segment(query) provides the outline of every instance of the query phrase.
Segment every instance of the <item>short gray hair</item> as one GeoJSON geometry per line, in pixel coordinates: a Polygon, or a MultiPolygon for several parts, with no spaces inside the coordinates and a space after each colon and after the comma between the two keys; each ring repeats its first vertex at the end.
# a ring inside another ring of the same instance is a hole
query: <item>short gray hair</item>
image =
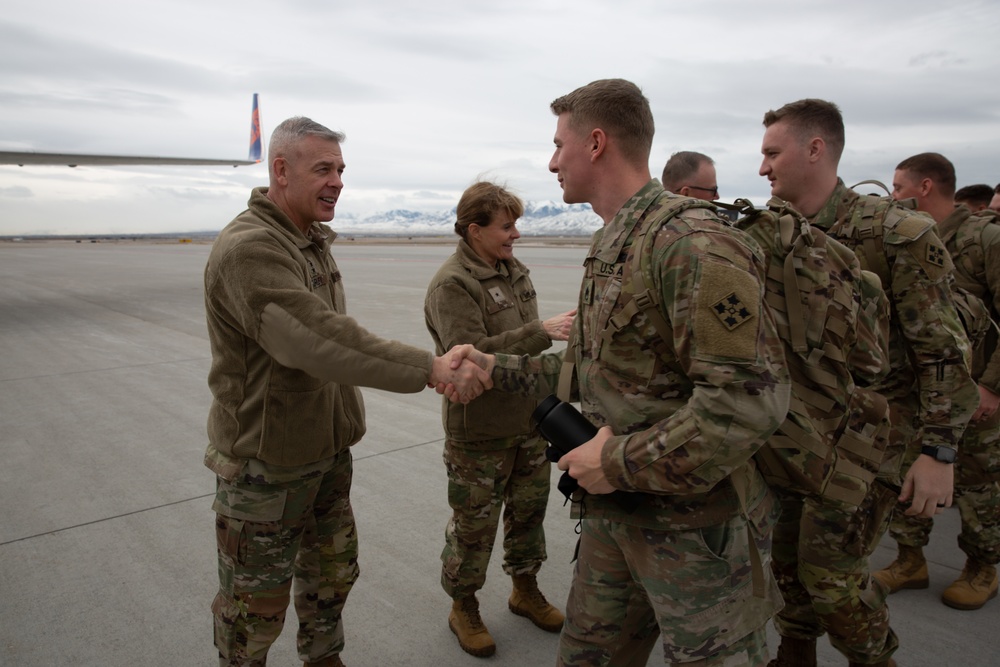
{"type": "Polygon", "coordinates": [[[346,134],[334,131],[306,117],[298,116],[287,119],[279,124],[272,132],[269,143],[268,151],[269,169],[273,171],[273,160],[278,157],[286,157],[288,153],[297,142],[308,136],[317,136],[340,144],[346,140],[346,134]]]}

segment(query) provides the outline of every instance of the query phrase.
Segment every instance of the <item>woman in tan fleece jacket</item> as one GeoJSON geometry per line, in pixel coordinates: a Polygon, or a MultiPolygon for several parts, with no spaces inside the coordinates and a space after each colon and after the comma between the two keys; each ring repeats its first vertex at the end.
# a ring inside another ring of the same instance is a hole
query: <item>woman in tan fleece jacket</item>
{"type": "MultiPolygon", "coordinates": [[[[562,628],[563,614],[547,602],[537,587],[535,576],[546,557],[543,523],[549,492],[550,468],[544,455],[545,445],[529,419],[537,401],[525,397],[489,391],[470,403],[455,410],[443,402],[443,422],[446,435],[444,458],[448,476],[448,501],[454,511],[446,529],[446,543],[442,555],[442,586],[454,601],[448,622],[464,651],[479,656],[493,655],[496,647],[479,614],[475,593],[483,586],[503,505],[504,524],[504,571],[514,579],[509,609],[547,631],[557,632],[562,628]]],[[[513,257],[513,244],[519,237],[515,222],[525,211],[521,200],[499,185],[479,181],[464,191],[457,208],[456,232],[461,238],[456,251],[441,267],[429,285],[425,302],[425,322],[440,352],[460,343],[471,343],[481,351],[535,355],[550,347],[553,340],[566,340],[575,310],[541,321],[538,316],[536,294],[526,267],[513,257]]]]}

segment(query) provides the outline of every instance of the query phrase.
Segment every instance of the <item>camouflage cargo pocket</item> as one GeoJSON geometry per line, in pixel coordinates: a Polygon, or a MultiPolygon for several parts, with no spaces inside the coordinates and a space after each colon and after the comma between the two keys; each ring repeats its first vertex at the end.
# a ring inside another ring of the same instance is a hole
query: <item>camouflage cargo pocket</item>
{"type": "Polygon", "coordinates": [[[237,640],[236,633],[232,631],[240,615],[240,610],[234,602],[220,592],[216,595],[211,608],[214,619],[214,643],[219,652],[221,657],[228,659],[234,657],[237,640]]]}
{"type": "Polygon", "coordinates": [[[481,518],[489,513],[493,506],[497,472],[496,457],[498,452],[469,450],[453,447],[445,452],[444,460],[448,476],[448,498],[450,506],[456,510],[469,512],[472,517],[481,518]]]}
{"type": "Polygon", "coordinates": [[[212,508],[217,514],[217,537],[219,550],[240,565],[266,564],[281,556],[274,551],[279,548],[282,529],[281,520],[283,515],[287,493],[285,489],[271,488],[264,490],[254,490],[218,479],[216,497],[212,508]]]}
{"type": "Polygon", "coordinates": [[[859,557],[866,556],[872,552],[886,530],[894,508],[897,502],[897,492],[877,481],[871,485],[869,492],[852,516],[845,532],[842,548],[846,554],[859,557]]]}

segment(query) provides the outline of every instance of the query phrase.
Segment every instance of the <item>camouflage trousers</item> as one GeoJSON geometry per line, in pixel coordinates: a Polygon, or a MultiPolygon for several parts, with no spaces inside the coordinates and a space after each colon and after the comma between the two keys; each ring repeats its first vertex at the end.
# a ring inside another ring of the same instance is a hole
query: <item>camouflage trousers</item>
{"type": "Polygon", "coordinates": [[[549,496],[551,465],[545,457],[546,442],[533,433],[474,445],[446,440],[443,456],[448,478],[448,501],[453,513],[445,529],[445,546],[441,554],[442,566],[441,582],[445,592],[454,599],[471,595],[483,587],[502,511],[504,530],[503,544],[504,552],[503,569],[509,575],[536,574],[547,557],[543,525],[549,496]],[[502,447],[495,449],[483,449],[484,445],[502,447]]]}
{"type": "Polygon", "coordinates": [[[331,467],[325,471],[312,470],[308,477],[293,481],[263,484],[247,474],[233,483],[218,478],[215,505],[220,589],[212,605],[215,622],[215,641],[222,667],[237,666],[262,667],[266,664],[267,652],[282,630],[294,580],[294,603],[299,622],[297,647],[300,659],[311,663],[341,652],[345,642],[340,614],[358,574],[358,542],[349,495],[352,477],[352,459],[349,450],[337,455],[331,467]]]}
{"type": "Polygon", "coordinates": [[[876,663],[887,659],[898,647],[898,638],[889,626],[889,613],[886,603],[887,591],[870,575],[868,558],[884,533],[896,492],[876,482],[859,508],[847,507],[840,503],[778,491],[782,513],[774,533],[773,570],[786,605],[775,617],[775,626],[781,636],[803,639],[817,638],[825,632],[829,633],[831,644],[849,659],[863,664],[876,663]]]}
{"type": "MultiPolygon", "coordinates": [[[[970,423],[963,436],[955,465],[955,500],[961,516],[961,531],[958,537],[958,545],[967,556],[981,562],[993,564],[1000,562],[1000,464],[1000,411],[988,419],[970,423]]],[[[934,519],[907,516],[901,511],[896,511],[890,526],[890,535],[900,544],[921,548],[928,543],[934,519]]],[[[920,454],[919,442],[907,449],[904,461],[904,471],[920,454]]]]}
{"type": "Polygon", "coordinates": [[[759,667],[767,663],[766,624],[781,602],[770,576],[771,534],[753,535],[764,565],[764,590],[754,594],[747,520],[739,515],[724,523],[700,529],[667,531],[631,526],[605,519],[584,519],[577,560],[556,664],[563,667],[645,667],[656,638],[661,637],[666,664],[705,667],[759,667]]]}

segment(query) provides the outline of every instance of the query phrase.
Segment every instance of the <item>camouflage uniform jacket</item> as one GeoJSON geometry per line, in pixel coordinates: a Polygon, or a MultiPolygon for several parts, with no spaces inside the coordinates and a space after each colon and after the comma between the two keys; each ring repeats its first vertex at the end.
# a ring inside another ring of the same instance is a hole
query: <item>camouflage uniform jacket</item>
{"type": "MultiPolygon", "coordinates": [[[[501,260],[496,267],[489,265],[462,239],[455,252],[440,268],[428,287],[424,308],[426,326],[435,342],[438,354],[443,354],[457,344],[472,344],[482,352],[537,355],[553,344],[539,320],[536,294],[526,266],[516,259],[501,260]]],[[[530,416],[537,402],[528,397],[488,391],[467,405],[455,404],[443,399],[443,418],[445,433],[453,441],[468,443],[527,434],[535,429],[530,416]]]]}
{"type": "MultiPolygon", "coordinates": [[[[938,232],[954,261],[956,283],[984,301],[994,322],[998,321],[1000,312],[1000,215],[991,211],[972,213],[966,206],[958,206],[952,214],[938,224],[938,232]]],[[[987,333],[986,341],[974,352],[973,365],[973,376],[979,383],[994,392],[1000,394],[1000,348],[997,344],[997,332],[992,330],[987,333]]]]}
{"type": "Polygon", "coordinates": [[[208,420],[209,443],[205,464],[225,479],[232,479],[250,458],[279,466],[303,466],[327,459],[360,440],[365,430],[363,402],[355,384],[396,391],[417,392],[424,388],[431,372],[432,354],[422,350],[374,336],[345,314],[345,297],[340,273],[329,249],[335,235],[328,226],[314,223],[307,238],[266,195],[267,188],[256,188],[251,195],[248,208],[223,229],[213,245],[205,271],[205,297],[212,361],[208,381],[213,397],[208,420]]]}
{"type": "Polygon", "coordinates": [[[919,401],[918,421],[922,431],[917,440],[928,445],[944,445],[957,449],[963,432],[978,403],[978,390],[969,373],[971,350],[951,295],[953,265],[928,216],[910,211],[894,203],[883,203],[879,210],[893,215],[884,215],[882,245],[889,276],[878,266],[871,266],[863,245],[865,240],[859,232],[858,224],[867,195],[859,195],[839,181],[834,192],[811,222],[854,251],[865,269],[879,274],[891,304],[891,325],[889,334],[890,370],[885,379],[874,387],[891,402],[908,396],[919,401]]]}
{"type": "MultiPolygon", "coordinates": [[[[785,417],[789,400],[788,377],[773,320],[764,303],[764,266],[760,250],[753,241],[718,218],[711,209],[698,208],[682,212],[664,224],[653,241],[650,286],[659,293],[662,313],[672,326],[672,340],[663,340],[642,311],[607,330],[610,319],[622,310],[623,268],[632,262],[633,238],[642,227],[660,224],[671,201],[681,198],[668,194],[654,178],[631,198],[604,228],[596,232],[586,262],[574,332],[577,377],[582,413],[596,425],[609,425],[614,433],[602,450],[602,468],[614,488],[647,494],[631,514],[604,496],[586,496],[585,516],[610,518],[628,524],[663,530],[698,528],[726,521],[741,512],[731,476],[735,471],[748,471],[747,503],[752,515],[769,493],[752,462],[752,456],[785,417]]],[[[557,365],[549,354],[535,359],[498,355],[494,381],[500,388],[543,396],[554,388],[557,365]]]]}

